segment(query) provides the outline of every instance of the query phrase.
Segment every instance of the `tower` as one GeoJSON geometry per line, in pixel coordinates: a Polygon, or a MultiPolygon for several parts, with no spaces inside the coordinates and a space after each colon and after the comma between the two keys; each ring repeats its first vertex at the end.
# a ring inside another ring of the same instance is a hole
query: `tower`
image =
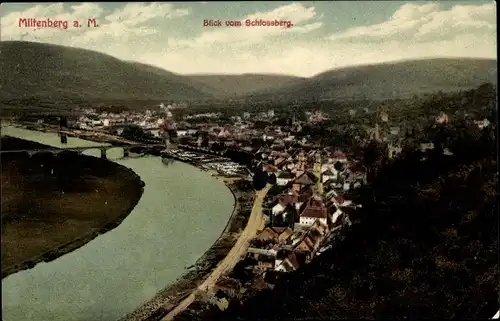
{"type": "Polygon", "coordinates": [[[315,187],[318,195],[323,195],[324,190],[323,189],[323,185],[321,179],[321,166],[322,168],[321,162],[321,158],[318,157],[318,158],[314,164],[313,170],[315,175],[317,179],[317,183],[315,187]]]}

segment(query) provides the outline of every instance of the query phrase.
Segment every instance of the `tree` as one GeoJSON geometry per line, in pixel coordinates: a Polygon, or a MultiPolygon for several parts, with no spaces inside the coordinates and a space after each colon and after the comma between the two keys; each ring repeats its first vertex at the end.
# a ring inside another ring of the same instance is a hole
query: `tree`
{"type": "Polygon", "coordinates": [[[260,170],[258,170],[254,173],[253,180],[253,185],[255,190],[262,190],[267,184],[267,175],[264,171],[260,170]]]}
{"type": "Polygon", "coordinates": [[[209,141],[208,137],[206,137],[202,139],[201,143],[201,147],[205,148],[208,147],[209,143],[209,141]]]}
{"type": "Polygon", "coordinates": [[[125,127],[121,135],[123,137],[127,139],[133,140],[140,139],[148,138],[152,135],[150,135],[143,130],[144,129],[139,126],[135,125],[130,125],[126,127],[125,127]]]}
{"type": "Polygon", "coordinates": [[[272,173],[268,175],[268,182],[273,185],[277,184],[277,178],[275,174],[273,173],[272,173]]]}
{"type": "Polygon", "coordinates": [[[211,151],[212,150],[216,152],[220,152],[224,150],[224,145],[223,143],[215,142],[214,142],[211,147],[211,151]]]}
{"type": "Polygon", "coordinates": [[[378,165],[382,158],[383,154],[383,149],[381,145],[377,141],[373,140],[364,148],[363,157],[363,165],[367,166],[368,172],[368,179],[371,180],[376,173],[378,165]]]}
{"type": "Polygon", "coordinates": [[[337,161],[334,165],[334,167],[336,170],[342,172],[340,171],[344,171],[345,167],[343,163],[339,161],[337,161]]]}

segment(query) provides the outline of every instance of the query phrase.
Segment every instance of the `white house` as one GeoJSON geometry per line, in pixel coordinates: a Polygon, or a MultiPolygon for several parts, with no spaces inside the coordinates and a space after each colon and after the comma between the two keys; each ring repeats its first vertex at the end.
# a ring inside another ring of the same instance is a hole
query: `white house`
{"type": "Polygon", "coordinates": [[[312,226],[317,219],[318,218],[305,216],[300,216],[299,223],[300,225],[311,226],[312,226]]]}
{"type": "Polygon", "coordinates": [[[279,258],[281,259],[276,258],[275,261],[275,271],[282,272],[289,272],[296,271],[300,266],[295,255],[295,253],[291,252],[291,253],[287,255],[284,259],[279,258]]]}
{"type": "Polygon", "coordinates": [[[300,214],[299,219],[299,224],[309,226],[313,225],[318,219],[322,224],[327,224],[327,210],[322,202],[317,200],[311,199],[304,209],[300,214]]]}
{"type": "Polygon", "coordinates": [[[274,140],[274,136],[270,136],[270,135],[263,134],[262,139],[265,141],[269,141],[267,140],[271,141],[274,140]]]}
{"type": "Polygon", "coordinates": [[[110,120],[108,119],[104,119],[103,122],[103,126],[108,127],[110,124],[110,120]]]}
{"type": "Polygon", "coordinates": [[[295,176],[291,173],[287,171],[282,171],[277,177],[277,184],[281,186],[285,186],[286,185],[290,182],[294,180],[295,176]]]}
{"type": "Polygon", "coordinates": [[[228,138],[230,135],[230,133],[228,129],[226,128],[224,128],[219,132],[218,137],[224,138],[228,138]]]}
{"type": "Polygon", "coordinates": [[[188,132],[187,130],[177,130],[177,133],[178,137],[185,136],[189,133],[188,132]]]}
{"type": "Polygon", "coordinates": [[[338,219],[343,213],[340,209],[337,209],[332,215],[332,224],[336,223],[336,222],[338,219]]]}
{"type": "Polygon", "coordinates": [[[272,209],[272,214],[274,215],[282,214],[286,207],[280,202],[278,202],[272,209]]]}
{"type": "Polygon", "coordinates": [[[154,137],[158,137],[162,136],[160,134],[160,130],[158,129],[150,129],[149,131],[154,137]]]}
{"type": "Polygon", "coordinates": [[[337,178],[337,173],[329,169],[322,173],[322,182],[324,183],[329,180],[336,180],[337,178]]]}
{"type": "Polygon", "coordinates": [[[478,121],[474,121],[477,126],[481,129],[482,129],[489,126],[490,122],[485,117],[485,119],[478,121]]]}
{"type": "Polygon", "coordinates": [[[338,162],[347,163],[348,161],[346,157],[342,152],[338,151],[334,153],[333,154],[331,157],[331,161],[334,163],[338,162]]]}

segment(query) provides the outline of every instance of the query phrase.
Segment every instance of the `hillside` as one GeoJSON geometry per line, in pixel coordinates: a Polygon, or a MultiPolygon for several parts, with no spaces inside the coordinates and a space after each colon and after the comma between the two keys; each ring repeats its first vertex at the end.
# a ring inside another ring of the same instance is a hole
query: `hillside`
{"type": "Polygon", "coordinates": [[[49,97],[55,100],[60,99],[160,99],[187,100],[212,98],[212,95],[193,85],[185,77],[151,66],[123,61],[107,55],[93,51],[56,45],[16,41],[6,41],[0,43],[0,66],[3,76],[0,81],[0,85],[2,89],[2,100],[36,97],[49,97]]]}
{"type": "Polygon", "coordinates": [[[219,95],[222,97],[232,97],[238,95],[243,95],[257,91],[266,90],[264,89],[275,90],[296,82],[305,80],[305,78],[291,76],[272,74],[252,74],[230,75],[201,75],[187,75],[186,77],[191,79],[196,82],[211,88],[214,95],[219,95]]]}
{"type": "Polygon", "coordinates": [[[233,75],[194,75],[186,76],[177,74],[152,66],[136,62],[123,61],[108,55],[89,50],[34,42],[14,41],[0,42],[0,67],[5,75],[0,81],[0,85],[3,91],[1,100],[36,98],[83,100],[198,100],[222,99],[267,88],[274,89],[299,78],[290,76],[253,74],[233,75]]]}
{"type": "Polygon", "coordinates": [[[145,100],[179,100],[202,101],[222,100],[230,98],[257,101],[280,101],[297,100],[301,101],[334,100],[405,98],[413,95],[438,91],[451,91],[474,88],[486,82],[496,83],[496,60],[478,59],[430,59],[351,67],[328,71],[309,78],[269,74],[214,75],[180,75],[152,66],[140,63],[124,61],[105,54],[83,49],[31,42],[17,41],[0,42],[0,66],[4,76],[0,80],[2,91],[0,101],[36,99],[67,102],[69,100],[91,101],[108,100],[136,101],[145,100]]]}
{"type": "Polygon", "coordinates": [[[416,95],[440,91],[446,92],[471,89],[487,82],[496,83],[497,75],[497,65],[496,60],[467,58],[438,58],[395,62],[375,65],[357,66],[331,70],[303,80],[277,90],[269,89],[254,93],[246,97],[255,100],[299,100],[303,101],[324,100],[338,100],[367,99],[378,100],[394,98],[407,98],[416,95]]]}

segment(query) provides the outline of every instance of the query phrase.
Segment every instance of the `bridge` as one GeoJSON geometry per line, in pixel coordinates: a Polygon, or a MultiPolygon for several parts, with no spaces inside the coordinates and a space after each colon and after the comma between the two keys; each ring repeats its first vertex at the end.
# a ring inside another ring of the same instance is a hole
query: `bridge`
{"type": "Polygon", "coordinates": [[[136,138],[135,141],[128,140],[120,136],[112,135],[101,131],[83,130],[73,130],[63,129],[58,131],[59,135],[63,134],[79,138],[98,137],[104,139],[108,142],[112,142],[130,145],[134,145],[138,142],[148,145],[159,145],[163,143],[157,139],[136,138]]]}
{"type": "Polygon", "coordinates": [[[107,151],[111,149],[116,149],[118,148],[123,149],[124,157],[129,157],[131,149],[135,148],[152,149],[161,147],[163,150],[167,147],[163,144],[158,143],[156,144],[133,144],[124,146],[108,145],[103,145],[83,147],[55,148],[57,147],[50,148],[38,149],[9,150],[5,151],[0,151],[0,155],[6,154],[17,153],[28,153],[30,157],[36,154],[41,153],[51,153],[57,155],[63,152],[75,152],[81,154],[86,151],[93,150],[100,150],[100,157],[103,159],[107,159],[107,151]]]}

